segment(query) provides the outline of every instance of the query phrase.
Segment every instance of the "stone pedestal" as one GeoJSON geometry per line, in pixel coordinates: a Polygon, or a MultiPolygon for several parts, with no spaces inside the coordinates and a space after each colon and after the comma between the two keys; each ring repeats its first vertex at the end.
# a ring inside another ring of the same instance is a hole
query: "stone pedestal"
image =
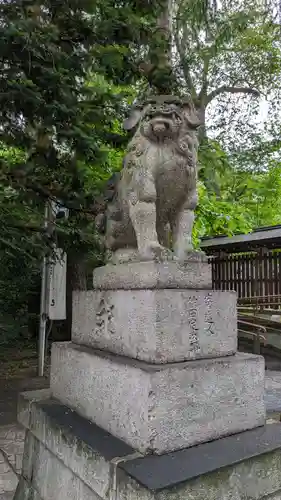
{"type": "Polygon", "coordinates": [[[74,293],[72,339],[74,343],[99,349],[152,363],[169,363],[195,359],[230,355],[236,353],[237,346],[236,293],[230,292],[212,291],[210,267],[206,262],[188,262],[184,265],[174,263],[158,264],[151,262],[135,264],[110,265],[97,269],[94,274],[95,291],[79,292],[74,293]]]}
{"type": "Polygon", "coordinates": [[[51,378],[51,390],[54,397],[143,453],[164,453],[263,425],[265,420],[265,410],[263,398],[264,374],[263,358],[251,355],[236,354],[237,336],[236,296],[234,292],[211,291],[210,265],[203,261],[188,261],[185,266],[173,262],[164,264],[149,263],[110,265],[97,269],[94,274],[94,291],[76,292],[74,298],[72,343],[58,344],[53,347],[51,378]]]}
{"type": "Polygon", "coordinates": [[[76,293],[74,298],[72,342],[55,344],[52,351],[51,386],[49,394],[31,394],[22,398],[18,418],[28,430],[22,480],[15,500],[92,499],[132,500],[173,498],[218,499],[256,499],[281,491],[281,477],[271,489],[266,477],[276,466],[281,437],[280,426],[265,426],[264,383],[264,361],[260,356],[237,353],[236,304],[234,292],[212,292],[210,267],[203,261],[189,261],[184,266],[175,263],[157,264],[152,262],[105,266],[94,272],[94,291],[76,293]]]}
{"type": "Polygon", "coordinates": [[[236,294],[232,292],[226,292],[202,290],[160,289],[128,290],[119,290],[76,292],[74,298],[72,339],[75,343],[88,346],[152,363],[169,363],[195,359],[230,355],[237,351],[236,294]]]}
{"type": "Polygon", "coordinates": [[[186,449],[162,455],[143,455],[70,409],[51,398],[51,393],[43,390],[22,395],[19,402],[19,420],[27,430],[24,455],[22,476],[13,500],[187,500],[281,500],[281,424],[272,424],[186,449]]]}
{"type": "Polygon", "coordinates": [[[54,345],[52,360],[51,390],[54,397],[143,453],[163,453],[215,439],[229,434],[253,428],[264,424],[265,414],[263,397],[264,385],[264,362],[262,357],[240,353],[235,356],[160,365],[150,364],[85,348],[68,343],[54,345]]]}

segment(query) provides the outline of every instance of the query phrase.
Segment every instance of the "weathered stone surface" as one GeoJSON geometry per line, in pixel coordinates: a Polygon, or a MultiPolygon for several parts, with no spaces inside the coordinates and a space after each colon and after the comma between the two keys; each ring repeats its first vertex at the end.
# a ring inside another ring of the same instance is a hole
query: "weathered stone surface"
{"type": "Polygon", "coordinates": [[[1,494],[5,494],[9,493],[14,492],[17,486],[18,481],[18,477],[17,475],[11,467],[8,460],[7,459],[0,450],[0,497],[1,499],[1,494]]]}
{"type": "Polygon", "coordinates": [[[72,341],[76,343],[150,362],[160,363],[181,361],[192,359],[224,356],[235,353],[237,349],[236,293],[232,292],[193,290],[147,290],[79,291],[75,293],[73,303],[72,341]]]}
{"type": "Polygon", "coordinates": [[[268,495],[276,495],[277,499],[281,489],[281,474],[280,470],[281,462],[281,455],[279,451],[259,456],[227,468],[218,470],[213,473],[200,477],[171,490],[164,490],[157,495],[157,500],[187,500],[191,498],[194,500],[248,500],[268,499],[268,495]]]}
{"type": "Polygon", "coordinates": [[[165,365],[155,365],[116,356],[76,346],[70,343],[61,343],[53,345],[51,381],[51,391],[53,396],[140,451],[159,453],[186,447],[264,424],[265,418],[265,410],[263,398],[264,376],[264,361],[262,357],[244,354],[209,360],[192,361],[165,365]]]}
{"type": "MultiPolygon", "coordinates": [[[[23,477],[21,477],[17,489],[13,498],[13,500],[46,500],[48,499],[43,499],[30,483],[26,481],[23,477]]],[[[55,496],[51,497],[52,500],[55,500],[55,496]]]]}
{"type": "Polygon", "coordinates": [[[34,452],[35,450],[34,459],[36,456],[32,469],[32,482],[43,499],[56,498],[62,500],[79,500],[81,499],[98,500],[99,496],[91,489],[67,467],[39,442],[30,434],[29,439],[33,442],[34,452]],[[46,474],[46,469],[48,470],[48,474],[46,474]]]}
{"type": "Polygon", "coordinates": [[[21,472],[22,464],[22,459],[24,443],[25,429],[15,424],[2,426],[0,428],[0,494],[13,494],[16,489],[18,481],[18,476],[21,472]]]}
{"type": "Polygon", "coordinates": [[[159,456],[155,455],[141,455],[124,443],[62,404],[55,400],[49,399],[30,404],[31,399],[30,393],[24,393],[21,398],[20,406],[29,407],[30,417],[28,430],[68,467],[89,486],[99,493],[103,497],[110,487],[112,471],[110,464],[115,464],[139,483],[151,490],[158,491],[169,488],[215,471],[220,468],[224,468],[280,449],[281,445],[281,423],[275,423],[199,445],[159,456]]]}
{"type": "Polygon", "coordinates": [[[274,494],[268,496],[267,494],[264,498],[263,496],[263,500],[281,500],[281,489],[280,491],[276,493],[272,493],[274,494]]]}
{"type": "Polygon", "coordinates": [[[211,266],[205,261],[199,261],[191,260],[184,262],[166,262],[162,263],[152,262],[139,262],[114,265],[110,264],[95,269],[93,276],[93,284],[95,289],[108,290],[112,290],[121,289],[125,290],[148,289],[164,289],[168,288],[177,289],[212,289],[211,266]]]}
{"type": "Polygon", "coordinates": [[[25,429],[30,427],[30,420],[32,415],[31,410],[33,403],[38,401],[48,399],[51,397],[51,393],[50,388],[42,389],[31,391],[25,393],[19,394],[18,401],[18,421],[25,429]],[[24,397],[26,393],[29,397],[24,397]]]}
{"type": "MultiPolygon", "coordinates": [[[[24,498],[23,493],[27,490],[35,490],[39,498],[43,500],[99,500],[100,497],[92,490],[78,477],[60,460],[29,432],[26,438],[26,447],[24,459],[25,467],[23,471],[23,476],[25,481],[18,486],[18,490],[16,494],[16,499],[20,500],[24,498]]],[[[27,496],[28,499],[33,497],[27,496]]]]}
{"type": "Polygon", "coordinates": [[[15,492],[10,492],[12,493],[8,493],[0,494],[0,500],[13,500],[13,499],[15,500],[14,497],[15,492]]]}
{"type": "Polygon", "coordinates": [[[22,459],[25,433],[25,429],[15,424],[0,427],[0,449],[5,455],[12,468],[18,473],[21,471],[22,459]]]}
{"type": "MultiPolygon", "coordinates": [[[[60,403],[50,401],[30,404],[29,394],[22,396],[21,406],[28,407],[30,412],[28,439],[29,450],[33,450],[33,458],[25,467],[25,474],[27,481],[22,479],[15,500],[43,500],[72,499],[86,500],[100,498],[104,499],[131,500],[207,500],[278,500],[281,490],[281,482],[280,423],[240,434],[202,445],[163,456],[147,456],[137,460],[132,456],[114,458],[115,438],[111,436],[101,441],[102,445],[95,447],[95,441],[90,442],[92,434],[87,431],[83,438],[77,436],[73,418],[82,419],[74,412],[62,406],[65,416],[63,421],[58,417],[61,413],[50,412],[47,408],[60,407],[60,403]],[[180,480],[171,487],[161,487],[161,482],[164,477],[169,485],[169,477],[177,474],[180,480]],[[145,465],[141,475],[136,468],[130,468],[130,464],[139,463],[140,459],[145,465]],[[135,479],[142,476],[146,484],[155,483],[155,490],[143,485],[135,479]],[[97,476],[104,481],[103,488],[99,487],[97,496],[97,476]],[[108,456],[108,445],[112,447],[113,452],[112,459],[108,456]],[[96,455],[103,460],[97,469],[96,455]],[[220,469],[215,468],[215,462],[225,465],[220,469]],[[236,443],[240,451],[232,453],[236,443]],[[85,467],[76,467],[81,460],[85,467]],[[190,465],[196,477],[189,473],[190,465]],[[186,472],[188,480],[184,480],[184,470],[186,472]],[[240,441],[244,442],[246,447],[239,445],[240,441]],[[193,465],[197,462],[198,470],[193,465]],[[194,451],[194,462],[191,458],[194,451]],[[89,490],[93,494],[89,498],[89,490]],[[50,440],[52,434],[55,438],[50,440]]],[[[85,420],[79,424],[82,428],[88,425],[85,420]]],[[[94,430],[93,435],[98,436],[94,430]]]]}
{"type": "Polygon", "coordinates": [[[127,154],[124,159],[122,173],[118,179],[115,191],[107,207],[105,218],[98,217],[98,225],[105,228],[105,246],[112,251],[121,250],[129,248],[138,250],[138,260],[166,260],[174,255],[182,261],[192,249],[192,233],[194,214],[198,199],[197,192],[197,153],[198,143],[196,130],[200,125],[200,121],[195,110],[190,102],[181,100],[178,96],[151,96],[139,107],[135,108],[126,125],[126,130],[136,127],[134,135],[127,148],[127,154]],[[173,255],[170,249],[172,239],[173,255]]]}
{"type": "MultiPolygon", "coordinates": [[[[48,399],[46,394],[41,394],[41,398],[39,393],[26,393],[21,395],[19,402],[19,420],[25,423],[31,434],[59,459],[72,471],[100,496],[106,499],[112,480],[112,470],[115,457],[119,457],[119,461],[129,456],[136,456],[135,450],[112,436],[89,421],[84,419],[68,408],[64,407],[56,402],[48,399]],[[30,419],[24,418],[28,411],[30,419]]],[[[32,470],[32,463],[34,459],[34,443],[31,439],[26,441],[23,469],[25,477],[29,477],[27,472],[32,470]]]]}

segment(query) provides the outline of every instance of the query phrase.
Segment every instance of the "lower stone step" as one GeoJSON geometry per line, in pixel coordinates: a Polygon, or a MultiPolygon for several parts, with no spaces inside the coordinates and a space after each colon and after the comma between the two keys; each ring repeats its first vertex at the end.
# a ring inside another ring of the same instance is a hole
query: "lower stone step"
{"type": "Polygon", "coordinates": [[[155,455],[143,456],[124,443],[62,404],[49,398],[50,394],[44,391],[22,394],[19,404],[19,420],[27,429],[23,465],[23,475],[18,486],[14,500],[136,500],[167,500],[186,499],[200,500],[204,499],[219,500],[242,498],[246,500],[281,500],[281,472],[280,461],[281,439],[281,423],[272,424],[190,448],[159,456],[155,455]]]}
{"type": "Polygon", "coordinates": [[[223,358],[209,359],[161,365],[151,364],[86,348],[68,342],[53,345],[51,381],[51,392],[54,397],[141,452],[159,454],[187,447],[260,426],[265,423],[264,385],[264,359],[259,356],[241,353],[223,358]]]}

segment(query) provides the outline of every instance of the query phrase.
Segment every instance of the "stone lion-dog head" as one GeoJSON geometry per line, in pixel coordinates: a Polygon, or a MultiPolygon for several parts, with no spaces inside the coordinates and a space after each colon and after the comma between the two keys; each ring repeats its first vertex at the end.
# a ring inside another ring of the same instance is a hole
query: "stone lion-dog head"
{"type": "MultiPolygon", "coordinates": [[[[128,156],[131,152],[135,155],[139,156],[146,153],[150,149],[160,148],[165,149],[166,155],[169,148],[172,154],[177,154],[186,156],[191,167],[196,163],[196,155],[198,145],[196,131],[201,124],[201,122],[192,104],[189,100],[183,100],[177,97],[171,96],[157,96],[147,100],[144,104],[140,104],[134,107],[129,117],[124,123],[125,130],[129,130],[136,129],[134,136],[128,146],[128,156]]],[[[128,163],[125,160],[124,167],[128,163]]]]}

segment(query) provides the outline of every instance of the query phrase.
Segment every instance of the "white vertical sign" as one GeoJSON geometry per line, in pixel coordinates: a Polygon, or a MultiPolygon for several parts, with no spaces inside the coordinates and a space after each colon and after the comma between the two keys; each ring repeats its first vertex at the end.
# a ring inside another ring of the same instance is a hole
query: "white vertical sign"
{"type": "Polygon", "coordinates": [[[55,256],[54,261],[49,263],[49,275],[48,298],[48,311],[47,313],[50,320],[62,320],[66,319],[66,285],[67,263],[67,258],[66,253],[64,253],[62,249],[56,248],[54,252],[55,256]]]}

